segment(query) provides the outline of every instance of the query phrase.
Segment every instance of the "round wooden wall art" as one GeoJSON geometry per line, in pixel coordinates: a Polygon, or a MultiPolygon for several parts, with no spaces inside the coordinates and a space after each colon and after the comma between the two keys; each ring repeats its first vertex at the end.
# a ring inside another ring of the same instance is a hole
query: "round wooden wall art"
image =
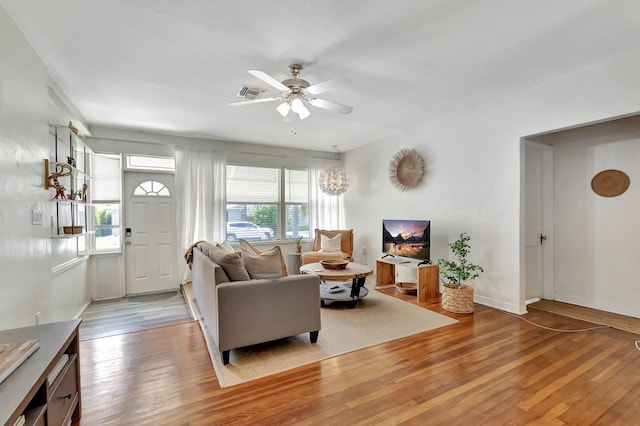
{"type": "Polygon", "coordinates": [[[389,177],[395,188],[403,192],[416,186],[422,181],[424,174],[424,162],[415,149],[403,149],[395,154],[389,165],[389,177]]]}
{"type": "Polygon", "coordinates": [[[628,188],[630,184],[630,179],[627,174],[621,171],[611,169],[609,170],[605,170],[598,173],[594,176],[591,182],[592,190],[597,194],[604,197],[615,197],[624,193],[628,188]]]}

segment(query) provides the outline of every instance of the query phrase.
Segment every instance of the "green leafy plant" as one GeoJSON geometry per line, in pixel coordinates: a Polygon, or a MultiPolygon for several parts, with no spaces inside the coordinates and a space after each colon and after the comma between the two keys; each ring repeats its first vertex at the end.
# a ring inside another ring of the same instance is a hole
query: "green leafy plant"
{"type": "Polygon", "coordinates": [[[301,246],[302,236],[300,236],[294,239],[296,247],[300,247],[301,246]]]}
{"type": "Polygon", "coordinates": [[[471,263],[466,259],[470,252],[470,247],[468,241],[471,239],[467,233],[461,233],[455,242],[448,244],[455,260],[448,260],[441,258],[437,261],[440,268],[440,274],[450,281],[455,288],[461,287],[464,281],[471,280],[479,277],[480,273],[484,271],[482,267],[471,263]]]}

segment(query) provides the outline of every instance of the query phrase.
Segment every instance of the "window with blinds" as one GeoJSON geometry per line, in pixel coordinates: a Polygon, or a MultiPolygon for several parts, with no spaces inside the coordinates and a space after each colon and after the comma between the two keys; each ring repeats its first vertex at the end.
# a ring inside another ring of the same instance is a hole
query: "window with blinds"
{"type": "Polygon", "coordinates": [[[226,223],[227,241],[234,242],[240,239],[252,241],[266,241],[297,238],[299,236],[308,237],[308,171],[283,168],[244,166],[240,165],[226,165],[226,223]]]}
{"type": "Polygon", "coordinates": [[[121,167],[120,156],[97,154],[92,157],[92,169],[93,183],[90,187],[92,204],[94,209],[95,251],[116,251],[121,250],[121,167]]]}

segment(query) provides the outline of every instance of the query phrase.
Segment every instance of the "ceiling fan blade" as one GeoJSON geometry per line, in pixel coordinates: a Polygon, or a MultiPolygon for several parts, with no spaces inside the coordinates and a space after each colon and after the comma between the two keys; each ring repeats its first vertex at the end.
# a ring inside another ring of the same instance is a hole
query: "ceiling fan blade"
{"type": "Polygon", "coordinates": [[[340,77],[318,83],[310,86],[305,89],[310,94],[314,95],[333,90],[339,89],[353,84],[353,80],[349,78],[345,77],[340,77]]]}
{"type": "Polygon", "coordinates": [[[316,107],[331,111],[336,112],[343,114],[348,114],[354,111],[352,107],[329,101],[322,99],[315,98],[308,101],[312,105],[316,107]]]}
{"type": "Polygon", "coordinates": [[[260,79],[275,88],[281,91],[289,91],[290,89],[279,81],[265,73],[259,70],[249,70],[248,72],[252,75],[260,79]]]}
{"type": "Polygon", "coordinates": [[[229,103],[229,106],[238,106],[243,105],[260,103],[278,101],[283,99],[279,97],[275,98],[276,97],[272,98],[264,98],[251,100],[234,102],[229,103]]]}

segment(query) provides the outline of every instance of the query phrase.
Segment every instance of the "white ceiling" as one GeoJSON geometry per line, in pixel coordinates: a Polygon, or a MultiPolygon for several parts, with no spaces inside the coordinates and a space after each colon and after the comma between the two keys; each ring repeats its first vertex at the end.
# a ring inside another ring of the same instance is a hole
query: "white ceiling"
{"type": "Polygon", "coordinates": [[[640,50],[640,2],[634,0],[409,0],[398,2],[383,0],[181,0],[0,0],[48,67],[50,74],[89,124],[223,140],[330,151],[346,151],[467,108],[482,105],[563,78],[640,50]],[[294,136],[275,109],[277,102],[230,108],[227,103],[242,100],[235,95],[242,85],[271,89],[246,70],[259,69],[281,80],[287,78],[289,63],[303,64],[301,76],[312,84],[343,75],[355,81],[351,87],[319,96],[355,108],[349,116],[310,107],[312,116],[297,124],[294,136]]]}

